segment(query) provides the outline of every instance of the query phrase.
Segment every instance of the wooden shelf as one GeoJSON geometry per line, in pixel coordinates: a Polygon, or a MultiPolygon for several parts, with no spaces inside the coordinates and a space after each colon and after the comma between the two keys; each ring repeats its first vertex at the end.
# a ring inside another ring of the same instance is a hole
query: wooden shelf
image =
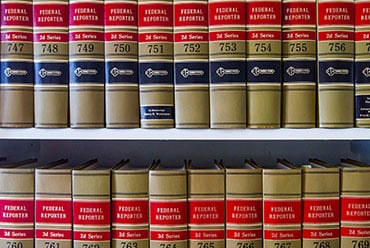
{"type": "Polygon", "coordinates": [[[72,129],[68,128],[62,129],[53,129],[21,128],[19,129],[0,129],[0,139],[46,140],[370,140],[370,129],[357,128],[341,129],[323,129],[319,128],[307,129],[234,129],[231,130],[227,129],[104,129],[72,129]]]}

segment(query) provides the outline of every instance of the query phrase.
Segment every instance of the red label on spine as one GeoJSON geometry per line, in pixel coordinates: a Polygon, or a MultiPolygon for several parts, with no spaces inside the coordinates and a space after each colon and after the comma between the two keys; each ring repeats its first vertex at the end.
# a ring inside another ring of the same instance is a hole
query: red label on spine
{"type": "Polygon", "coordinates": [[[13,42],[11,41],[18,42],[32,42],[33,40],[32,32],[28,33],[24,32],[2,32],[1,35],[1,41],[6,42],[6,41],[13,42]]]}
{"type": "Polygon", "coordinates": [[[175,42],[208,42],[208,31],[207,33],[193,32],[182,32],[180,33],[176,33],[174,34],[175,38],[175,42]]]}
{"type": "Polygon", "coordinates": [[[301,224],[301,200],[264,200],[263,202],[264,208],[263,206],[264,212],[264,224],[278,225],[283,224],[283,225],[294,224],[301,224]]]}
{"type": "Polygon", "coordinates": [[[161,3],[157,3],[153,4],[152,3],[148,4],[140,4],[138,8],[138,23],[140,27],[163,27],[172,28],[172,12],[173,14],[172,8],[172,4],[161,3]]]}
{"type": "Polygon", "coordinates": [[[135,240],[148,239],[148,235],[149,231],[146,229],[140,230],[136,229],[134,230],[112,230],[112,237],[113,239],[128,240],[135,240]]]}
{"type": "Polygon", "coordinates": [[[248,199],[244,200],[226,200],[226,220],[227,224],[254,224],[262,222],[262,199],[248,199]]]}
{"type": "Polygon", "coordinates": [[[33,228],[29,230],[21,229],[23,230],[13,229],[15,228],[10,229],[2,228],[4,229],[0,229],[0,238],[3,239],[24,240],[22,239],[33,239],[34,237],[34,233],[33,228]]]}
{"type": "Polygon", "coordinates": [[[82,231],[74,231],[73,235],[73,239],[76,241],[110,241],[110,233],[109,231],[105,232],[100,231],[100,232],[82,231]]]}
{"type": "Polygon", "coordinates": [[[340,2],[336,1],[334,2],[319,2],[318,5],[318,25],[321,26],[334,26],[341,25],[354,26],[354,3],[352,2],[340,2]]]}
{"type": "Polygon", "coordinates": [[[110,213],[111,211],[110,206],[110,202],[104,201],[99,202],[97,201],[73,201],[73,223],[79,225],[90,225],[94,226],[105,225],[110,225],[111,220],[110,219],[110,213]]]}
{"type": "Polygon", "coordinates": [[[320,224],[329,223],[339,223],[340,218],[340,214],[339,198],[337,199],[303,199],[303,219],[304,223],[320,224]]]}
{"type": "Polygon", "coordinates": [[[356,2],[355,5],[355,14],[356,12],[355,20],[355,24],[356,26],[360,26],[364,25],[365,26],[370,25],[370,2],[356,2]]]}
{"type": "Polygon", "coordinates": [[[316,3],[314,2],[304,2],[298,1],[296,2],[289,2],[283,3],[283,14],[284,16],[283,21],[283,25],[316,25],[316,3]]]}
{"type": "Polygon", "coordinates": [[[226,231],[226,237],[227,239],[242,240],[249,240],[262,239],[262,227],[261,229],[255,230],[249,230],[230,229],[226,231]]]}
{"type": "Polygon", "coordinates": [[[300,240],[301,238],[301,230],[264,230],[264,239],[271,240],[300,240]]]}
{"type": "Polygon", "coordinates": [[[157,32],[159,33],[151,33],[139,34],[139,42],[172,42],[173,40],[173,33],[161,33],[157,32]]]}
{"type": "Polygon", "coordinates": [[[309,40],[316,41],[316,33],[315,31],[299,30],[289,31],[291,30],[284,32],[283,33],[283,39],[286,40],[306,40],[311,41],[309,40]]]}
{"type": "Polygon", "coordinates": [[[189,230],[189,239],[194,240],[221,240],[225,238],[225,231],[223,230],[189,230]]]}
{"type": "Polygon", "coordinates": [[[362,227],[341,227],[341,236],[344,237],[349,237],[366,238],[370,238],[370,228],[362,227]]]}
{"type": "Polygon", "coordinates": [[[341,208],[342,206],[341,219],[342,221],[359,222],[369,222],[370,220],[370,198],[368,197],[342,197],[341,200],[341,208]]]}
{"type": "Polygon", "coordinates": [[[108,26],[127,26],[136,27],[137,25],[137,5],[133,3],[124,3],[106,2],[105,7],[105,25],[108,26]]]}
{"type": "Polygon", "coordinates": [[[224,224],[224,200],[218,200],[211,199],[207,200],[191,200],[188,202],[189,220],[189,224],[207,225],[218,224],[224,224]]]}
{"type": "Polygon", "coordinates": [[[162,225],[166,226],[179,225],[187,225],[187,220],[186,211],[187,213],[186,205],[186,201],[158,201],[150,200],[150,225],[162,225]]]}
{"type": "Polygon", "coordinates": [[[358,41],[366,41],[370,40],[370,32],[366,32],[366,31],[364,32],[356,32],[355,36],[355,40],[358,41]]]}
{"type": "Polygon", "coordinates": [[[17,200],[13,199],[11,200],[3,199],[1,200],[0,201],[0,222],[7,223],[15,223],[19,224],[26,223],[33,223],[34,221],[34,201],[33,199],[27,200],[17,200]]]}
{"type": "Polygon", "coordinates": [[[63,230],[45,229],[37,229],[35,234],[37,239],[42,239],[61,240],[71,240],[72,238],[72,230],[63,230]]]}
{"type": "Polygon", "coordinates": [[[33,21],[32,14],[32,3],[30,4],[22,2],[18,2],[16,3],[1,3],[1,26],[15,26],[32,27],[32,19],[33,21]]]}
{"type": "Polygon", "coordinates": [[[155,241],[182,241],[187,240],[187,231],[151,231],[150,234],[150,240],[155,241]]]}
{"type": "Polygon", "coordinates": [[[70,200],[39,200],[39,199],[35,201],[36,203],[36,222],[51,224],[68,224],[72,223],[72,201],[70,200]]]}
{"type": "Polygon", "coordinates": [[[112,41],[122,41],[133,42],[137,42],[138,38],[138,37],[137,33],[131,32],[105,32],[105,41],[109,42],[112,41]]]}
{"type": "Polygon", "coordinates": [[[61,33],[49,33],[42,32],[44,33],[38,33],[34,35],[34,41],[37,42],[68,42],[68,35],[66,32],[65,34],[61,33]]]}
{"type": "Polygon", "coordinates": [[[68,18],[67,20],[68,12],[68,5],[66,4],[58,4],[55,3],[51,4],[35,4],[33,10],[34,15],[33,19],[34,21],[34,25],[38,27],[67,27],[68,25],[68,18]]]}
{"type": "Polygon", "coordinates": [[[266,30],[262,31],[250,31],[247,33],[248,35],[247,39],[250,40],[281,40],[281,32],[279,31],[271,31],[266,30]]]}
{"type": "Polygon", "coordinates": [[[254,2],[249,2],[247,5],[247,24],[250,25],[264,26],[265,25],[281,25],[281,2],[279,1],[258,1],[254,2]]]}
{"type": "Polygon", "coordinates": [[[103,2],[99,3],[89,2],[73,2],[75,3],[70,3],[69,8],[69,12],[70,16],[69,21],[69,25],[74,26],[79,26],[83,25],[90,26],[102,26],[103,28],[104,22],[104,7],[103,2]]]}
{"type": "Polygon", "coordinates": [[[303,231],[303,238],[312,239],[335,239],[339,238],[339,227],[334,229],[333,228],[323,229],[325,228],[318,229],[304,228],[303,231]]]}
{"type": "Polygon", "coordinates": [[[207,27],[208,25],[208,8],[207,4],[193,2],[189,3],[176,3],[174,7],[174,26],[177,27],[183,27],[187,26],[196,27],[207,27]]]}
{"type": "Polygon", "coordinates": [[[351,32],[343,31],[329,31],[325,32],[319,32],[318,36],[318,40],[321,41],[329,41],[333,40],[344,41],[353,41],[354,39],[354,32],[350,31],[351,32]]]}
{"type": "Polygon", "coordinates": [[[140,224],[148,224],[148,199],[141,200],[112,200],[112,223],[133,225],[140,224]]]}
{"type": "Polygon", "coordinates": [[[246,32],[244,31],[220,31],[216,32],[210,32],[209,37],[210,37],[210,41],[229,41],[227,40],[236,41],[242,41],[246,39],[246,32]]]}
{"type": "Polygon", "coordinates": [[[237,25],[245,25],[245,2],[239,1],[227,1],[223,2],[210,2],[209,5],[209,25],[213,26],[214,25],[223,25],[221,26],[230,25],[234,26],[237,25]]]}
{"type": "Polygon", "coordinates": [[[102,32],[70,32],[69,36],[69,40],[72,41],[98,41],[103,42],[104,40],[104,33],[102,32]]]}

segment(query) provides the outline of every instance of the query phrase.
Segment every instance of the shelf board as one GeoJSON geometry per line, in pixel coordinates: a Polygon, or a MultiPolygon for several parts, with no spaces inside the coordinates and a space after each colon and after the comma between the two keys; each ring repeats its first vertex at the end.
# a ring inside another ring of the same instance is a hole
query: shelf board
{"type": "Polygon", "coordinates": [[[68,128],[62,129],[13,128],[15,129],[0,129],[0,139],[52,140],[370,140],[370,129],[357,128],[341,129],[323,129],[319,128],[307,129],[219,129],[129,129],[72,129],[68,128]]]}

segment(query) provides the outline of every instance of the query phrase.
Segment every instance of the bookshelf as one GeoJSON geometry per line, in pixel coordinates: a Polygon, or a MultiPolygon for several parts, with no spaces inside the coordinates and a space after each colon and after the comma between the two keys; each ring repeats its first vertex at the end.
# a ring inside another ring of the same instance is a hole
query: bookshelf
{"type": "Polygon", "coordinates": [[[348,157],[370,163],[370,130],[358,128],[342,129],[322,129],[318,128],[308,129],[203,129],[196,130],[180,129],[72,129],[45,129],[28,128],[24,129],[0,129],[0,155],[18,160],[22,158],[38,157],[40,163],[44,163],[61,158],[68,158],[71,164],[76,164],[94,158],[107,165],[112,165],[124,158],[129,158],[136,164],[146,164],[153,159],[161,159],[168,163],[179,164],[185,159],[192,159],[197,163],[209,163],[216,159],[223,159],[227,164],[236,163],[241,163],[247,158],[252,158],[264,165],[274,165],[277,158],[285,158],[295,163],[306,163],[308,158],[316,157],[331,163],[338,163],[340,158],[348,157]],[[24,157],[19,157],[20,153],[24,157]]]}

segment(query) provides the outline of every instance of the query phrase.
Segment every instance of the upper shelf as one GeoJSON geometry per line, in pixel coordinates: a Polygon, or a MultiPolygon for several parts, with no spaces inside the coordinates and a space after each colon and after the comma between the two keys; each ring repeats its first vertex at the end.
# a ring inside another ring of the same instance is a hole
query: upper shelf
{"type": "Polygon", "coordinates": [[[67,128],[63,129],[46,129],[27,128],[23,129],[0,129],[0,139],[5,139],[62,140],[370,140],[370,129],[357,128],[343,129],[323,129],[319,128],[307,129],[232,129],[155,129],[74,129],[67,128]]]}

